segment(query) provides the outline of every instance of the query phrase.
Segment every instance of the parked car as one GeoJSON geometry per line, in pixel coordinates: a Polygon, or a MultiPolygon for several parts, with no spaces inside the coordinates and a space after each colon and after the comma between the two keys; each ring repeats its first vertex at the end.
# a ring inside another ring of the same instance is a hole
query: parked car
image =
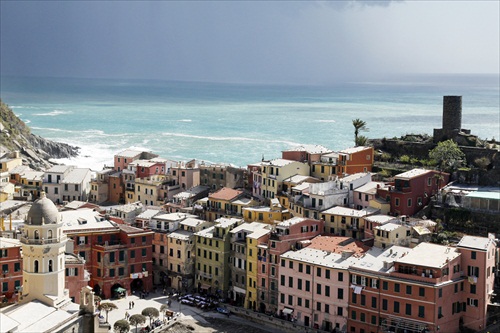
{"type": "Polygon", "coordinates": [[[229,317],[230,312],[231,311],[224,307],[217,307],[216,311],[222,314],[228,315],[229,317]]]}

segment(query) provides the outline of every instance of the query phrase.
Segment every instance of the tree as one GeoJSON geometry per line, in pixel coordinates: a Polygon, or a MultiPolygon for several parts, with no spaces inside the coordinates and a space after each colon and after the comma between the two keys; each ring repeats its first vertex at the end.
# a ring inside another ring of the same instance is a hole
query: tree
{"type": "MultiPolygon", "coordinates": [[[[362,131],[366,131],[370,130],[366,127],[366,122],[361,120],[358,118],[351,121],[355,129],[355,133],[354,131],[355,137],[355,146],[359,146],[359,132],[362,131]]],[[[364,137],[365,141],[366,144],[366,137],[364,137]]]]}
{"type": "Polygon", "coordinates": [[[130,325],[128,321],[124,319],[122,319],[115,322],[113,327],[115,332],[118,333],[128,333],[130,329],[130,325]]]}
{"type": "Polygon", "coordinates": [[[133,314],[129,319],[130,324],[135,326],[136,330],[136,333],[137,333],[138,327],[138,325],[144,324],[146,322],[146,318],[144,315],[140,314],[133,314]]]}
{"type": "Polygon", "coordinates": [[[152,319],[159,317],[159,310],[153,307],[148,307],[144,309],[141,312],[143,316],[149,317],[150,321],[150,327],[152,323],[152,319]]]}
{"type": "Polygon", "coordinates": [[[429,157],[437,162],[441,171],[445,171],[447,172],[452,171],[456,169],[463,164],[465,159],[465,155],[460,149],[456,143],[452,140],[446,140],[438,143],[436,147],[429,151],[429,157]]]}
{"type": "Polygon", "coordinates": [[[108,313],[113,310],[116,309],[117,309],[117,307],[114,303],[108,302],[104,302],[99,305],[98,308],[101,311],[105,311],[106,315],[106,324],[108,321],[108,313]]]}

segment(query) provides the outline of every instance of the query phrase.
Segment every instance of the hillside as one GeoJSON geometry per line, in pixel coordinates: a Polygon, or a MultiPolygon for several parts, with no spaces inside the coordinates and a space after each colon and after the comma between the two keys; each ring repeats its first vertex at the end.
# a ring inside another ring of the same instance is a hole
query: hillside
{"type": "Polygon", "coordinates": [[[67,144],[50,141],[32,133],[29,127],[20,119],[13,112],[1,99],[0,101],[0,158],[9,152],[18,151],[23,159],[23,164],[28,165],[33,169],[37,170],[41,170],[56,164],[50,161],[51,158],[67,158],[77,156],[80,148],[71,146],[67,144]]]}

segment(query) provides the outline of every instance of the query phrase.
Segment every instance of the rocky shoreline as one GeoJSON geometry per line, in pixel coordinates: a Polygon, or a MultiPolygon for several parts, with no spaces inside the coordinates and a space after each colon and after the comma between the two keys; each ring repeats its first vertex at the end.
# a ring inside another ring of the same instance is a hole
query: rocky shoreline
{"type": "Polygon", "coordinates": [[[69,158],[78,156],[80,152],[80,148],[63,143],[55,142],[41,137],[32,133],[28,126],[14,114],[12,110],[4,103],[0,99],[0,159],[17,151],[23,160],[23,164],[28,166],[34,170],[44,170],[52,166],[58,164],[50,160],[56,158],[69,158]]]}

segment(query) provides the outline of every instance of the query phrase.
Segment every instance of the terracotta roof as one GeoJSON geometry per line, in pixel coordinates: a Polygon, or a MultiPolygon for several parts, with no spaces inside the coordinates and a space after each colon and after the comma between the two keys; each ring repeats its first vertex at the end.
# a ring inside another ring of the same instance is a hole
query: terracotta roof
{"type": "Polygon", "coordinates": [[[317,236],[311,240],[311,244],[307,248],[311,248],[340,254],[345,251],[352,252],[354,256],[360,256],[371,248],[367,246],[361,242],[349,237],[333,236],[317,236]]]}
{"type": "Polygon", "coordinates": [[[235,199],[243,193],[243,191],[235,190],[230,188],[224,187],[223,188],[216,192],[209,195],[210,200],[211,199],[220,200],[225,200],[229,201],[235,199]]]}

